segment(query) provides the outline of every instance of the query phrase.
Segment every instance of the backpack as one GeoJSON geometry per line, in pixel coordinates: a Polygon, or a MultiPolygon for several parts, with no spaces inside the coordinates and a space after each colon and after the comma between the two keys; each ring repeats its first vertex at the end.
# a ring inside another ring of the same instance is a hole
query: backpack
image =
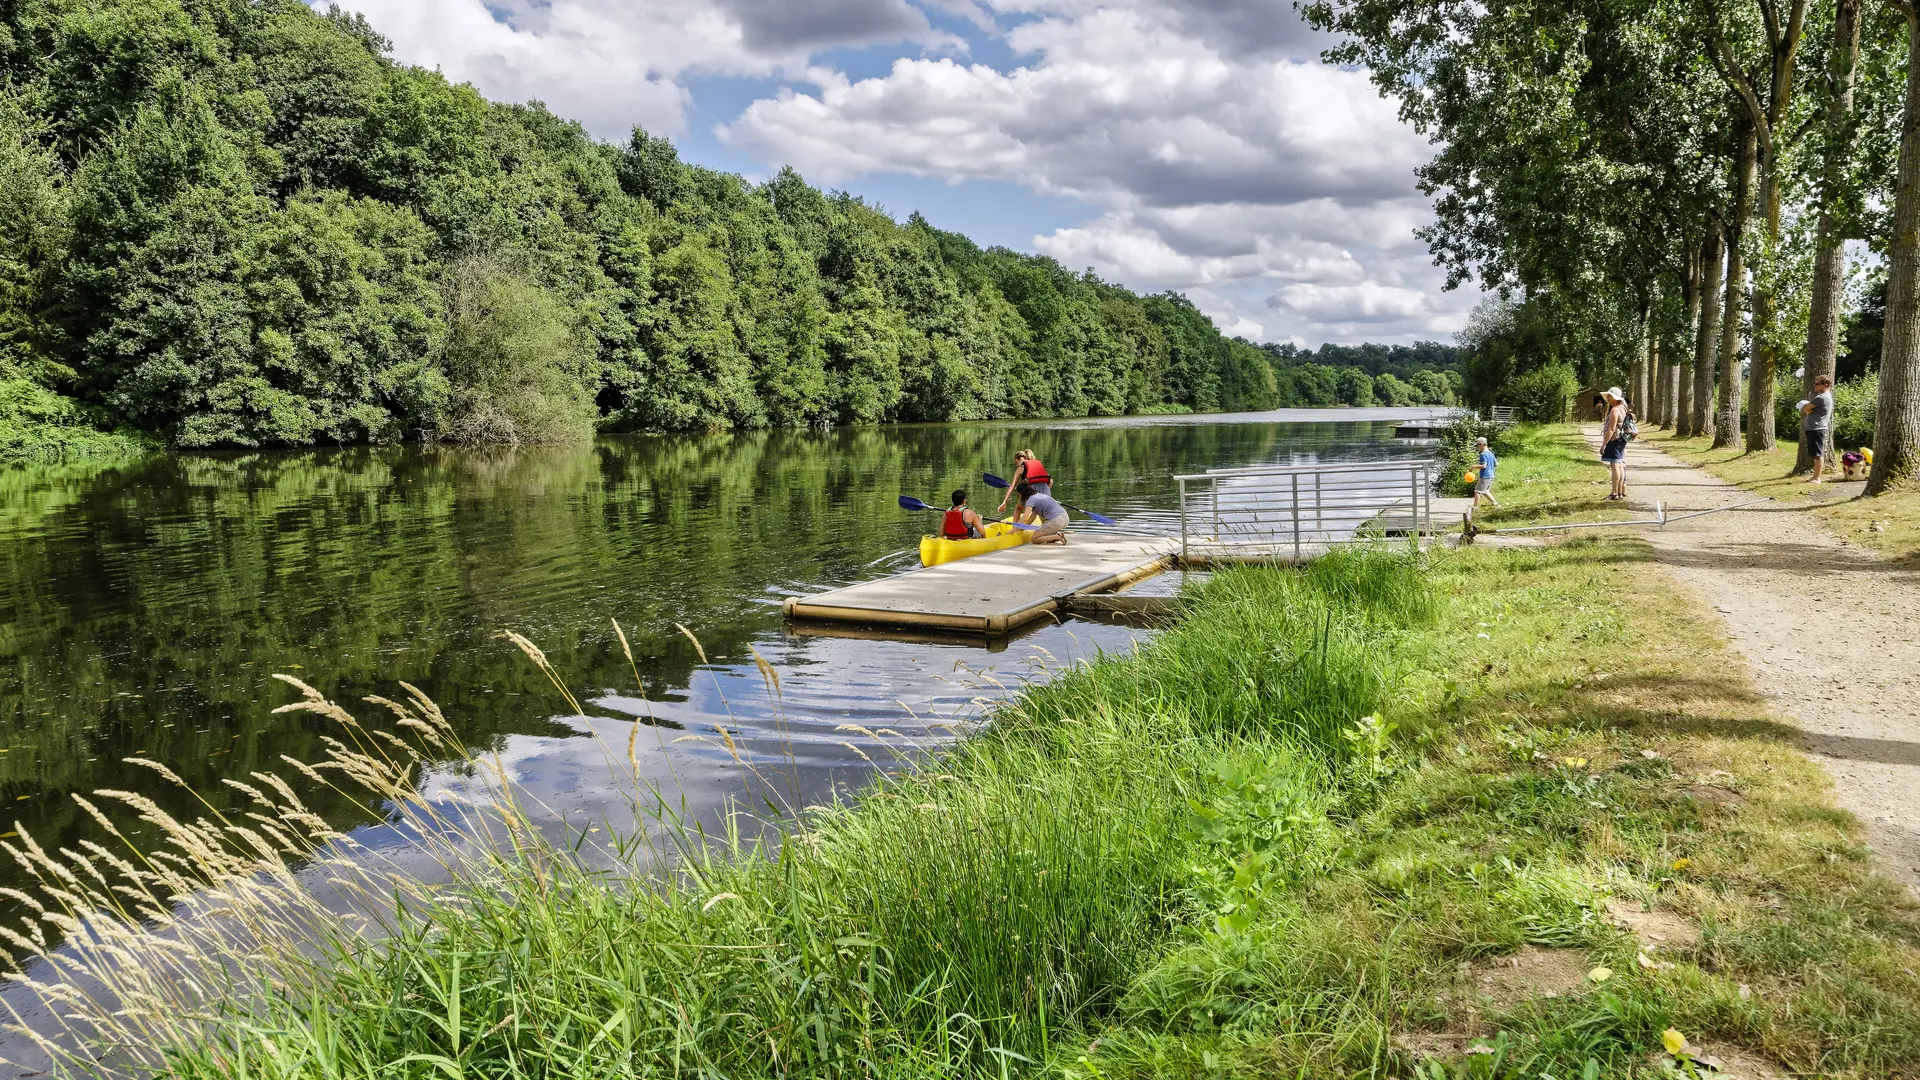
{"type": "Polygon", "coordinates": [[[1625,421],[1621,431],[1622,436],[1629,441],[1637,439],[1639,432],[1637,420],[1630,415],[1625,421]]]}

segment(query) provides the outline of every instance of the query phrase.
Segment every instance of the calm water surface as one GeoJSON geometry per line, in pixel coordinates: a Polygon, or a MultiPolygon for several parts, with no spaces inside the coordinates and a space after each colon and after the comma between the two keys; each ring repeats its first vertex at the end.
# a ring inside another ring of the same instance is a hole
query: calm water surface
{"type": "MultiPolygon", "coordinates": [[[[271,712],[295,696],[270,674],[293,673],[343,703],[412,683],[437,700],[475,751],[497,755],[511,776],[563,819],[583,823],[626,813],[624,784],[613,782],[603,741],[624,749],[637,722],[645,777],[680,791],[696,814],[748,789],[742,770],[715,738],[723,725],[779,789],[756,800],[805,804],[862,781],[874,760],[945,736],[944,721],[973,719],[1007,688],[1103,650],[1128,649],[1145,631],[1082,621],[1046,627],[1010,642],[880,640],[783,625],[782,598],[915,566],[917,539],[934,521],[896,508],[903,492],[936,503],[961,484],[992,509],[980,470],[1009,473],[1014,449],[1032,446],[1050,466],[1062,497],[1120,518],[1122,530],[1174,532],[1173,475],[1222,466],[1397,458],[1427,451],[1392,439],[1391,419],[1415,414],[1360,410],[1173,418],[913,426],[900,428],[605,439],[585,447],[478,452],[413,447],[158,457],[124,465],[12,465],[0,469],[0,800],[45,846],[70,846],[94,828],[66,796],[105,787],[141,791],[181,815],[194,812],[185,795],[124,758],[158,759],[204,793],[256,769],[291,774],[279,757],[317,758],[328,721],[271,712]],[[588,716],[571,716],[543,676],[497,633],[510,628],[539,644],[579,696],[588,716]],[[783,673],[778,699],[763,684],[751,648],[783,673]],[[644,695],[612,632],[615,618],[633,643],[644,695]],[[845,725],[899,732],[873,739],[845,725]],[[676,623],[699,637],[705,664],[676,623]]],[[[343,828],[370,825],[363,812],[309,790],[314,806],[343,828]]],[[[6,864],[0,885],[22,884],[6,864]]],[[[453,771],[428,786],[460,783],[453,771]]]]}

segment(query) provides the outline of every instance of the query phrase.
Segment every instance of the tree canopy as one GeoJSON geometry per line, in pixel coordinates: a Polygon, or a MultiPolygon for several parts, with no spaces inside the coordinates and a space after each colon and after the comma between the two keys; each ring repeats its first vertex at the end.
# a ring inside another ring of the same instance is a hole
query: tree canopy
{"type": "Polygon", "coordinates": [[[1782,424],[1775,385],[1796,379],[1787,400],[1836,372],[1878,375],[1873,491],[1920,474],[1920,10],[1909,0],[1878,6],[1854,0],[1313,0],[1303,6],[1310,22],[1341,35],[1326,59],[1365,67],[1409,122],[1432,137],[1440,149],[1419,177],[1437,212],[1424,236],[1454,285],[1474,281],[1496,294],[1463,334],[1465,397],[1552,412],[1577,382],[1625,385],[1645,418],[1728,445],[1765,450],[1782,424]],[[1847,276],[1849,241],[1864,241],[1873,256],[1847,276]]]}
{"type": "MultiPolygon", "coordinates": [[[[289,0],[0,0],[0,396],[0,422],[123,426],[180,446],[283,446],[421,438],[477,442],[571,440],[598,430],[690,430],[1245,409],[1347,401],[1330,370],[1357,363],[1394,380],[1451,367],[1450,349],[1424,345],[1390,370],[1366,357],[1332,362],[1230,339],[1182,295],[1143,296],[1043,257],[981,247],[914,214],[903,222],[850,194],[821,192],[787,169],[763,184],[681,162],[671,142],[637,128],[625,145],[604,143],[538,103],[504,104],[390,57],[388,43],[361,17],[289,0]]],[[[1387,398],[1452,400],[1433,380],[1387,398]]]]}

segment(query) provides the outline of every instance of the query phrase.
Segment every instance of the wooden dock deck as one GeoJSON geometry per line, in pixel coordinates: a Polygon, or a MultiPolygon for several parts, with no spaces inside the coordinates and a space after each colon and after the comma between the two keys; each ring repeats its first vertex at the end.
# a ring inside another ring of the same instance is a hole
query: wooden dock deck
{"type": "Polygon", "coordinates": [[[1027,545],[810,595],[787,598],[783,608],[790,618],[900,627],[931,628],[995,635],[1054,614],[1070,596],[1116,590],[1172,566],[1179,543],[1175,537],[1075,535],[1067,545],[1027,545]]]}

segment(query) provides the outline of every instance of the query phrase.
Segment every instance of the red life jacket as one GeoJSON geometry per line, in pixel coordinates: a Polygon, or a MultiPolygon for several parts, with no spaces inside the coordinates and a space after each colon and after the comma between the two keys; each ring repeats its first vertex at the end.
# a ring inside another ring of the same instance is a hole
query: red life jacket
{"type": "Polygon", "coordinates": [[[1029,484],[1050,484],[1051,478],[1038,457],[1030,457],[1026,460],[1023,481],[1029,484]]]}
{"type": "Polygon", "coordinates": [[[951,540],[962,540],[971,538],[971,530],[964,516],[964,508],[955,508],[944,512],[942,530],[945,538],[951,540]]]}

